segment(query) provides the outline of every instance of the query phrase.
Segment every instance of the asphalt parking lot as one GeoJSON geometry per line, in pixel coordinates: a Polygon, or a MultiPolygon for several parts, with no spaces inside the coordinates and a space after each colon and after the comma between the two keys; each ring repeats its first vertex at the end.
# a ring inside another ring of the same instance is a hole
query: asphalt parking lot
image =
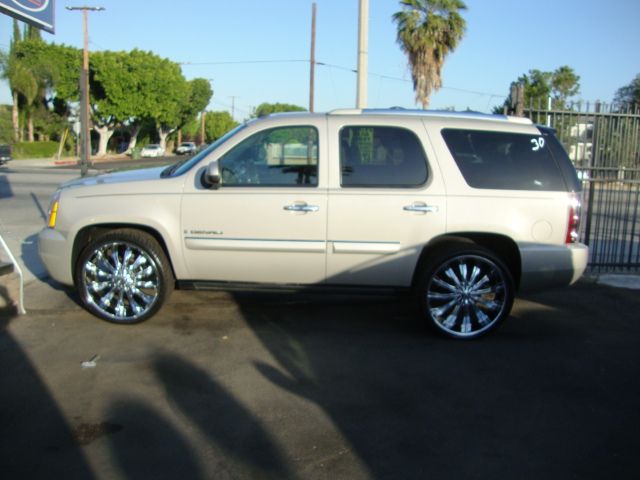
{"type": "Polygon", "coordinates": [[[531,479],[638,478],[640,407],[640,299],[637,291],[598,285],[587,281],[573,287],[519,299],[508,322],[492,336],[473,342],[456,342],[435,337],[412,318],[412,311],[403,300],[177,291],[160,314],[142,325],[121,327],[102,322],[78,307],[72,294],[40,281],[27,286],[28,315],[13,317],[4,312],[0,337],[1,470],[3,478],[214,478],[373,479],[506,478],[531,479]]]}
{"type": "MultiPolygon", "coordinates": [[[[79,307],[74,294],[48,282],[34,243],[52,190],[69,173],[58,169],[4,171],[7,180],[0,188],[2,234],[18,256],[28,280],[25,293],[27,316],[16,316],[0,306],[0,478],[117,479],[121,478],[186,479],[463,479],[467,478],[638,479],[640,407],[640,296],[637,290],[599,285],[588,279],[573,287],[518,299],[508,322],[495,334],[475,342],[454,342],[433,335],[414,320],[411,308],[403,300],[177,291],[160,314],[144,324],[126,327],[101,322],[79,307]]],[[[638,277],[616,277],[619,287],[632,286],[638,277]]]]}

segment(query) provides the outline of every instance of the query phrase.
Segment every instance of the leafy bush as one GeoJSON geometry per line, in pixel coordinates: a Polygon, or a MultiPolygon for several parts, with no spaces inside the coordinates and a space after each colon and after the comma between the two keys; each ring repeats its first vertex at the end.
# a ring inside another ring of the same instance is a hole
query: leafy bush
{"type": "Polygon", "coordinates": [[[23,142],[12,145],[12,155],[14,159],[43,158],[47,158],[54,157],[57,153],[59,145],[58,142],[52,141],[46,142],[23,142]]]}

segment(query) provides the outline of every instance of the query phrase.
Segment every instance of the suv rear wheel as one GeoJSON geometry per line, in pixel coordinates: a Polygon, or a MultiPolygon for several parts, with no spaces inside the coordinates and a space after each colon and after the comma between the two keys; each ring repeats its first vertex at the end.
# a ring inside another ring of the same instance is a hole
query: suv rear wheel
{"type": "Polygon", "coordinates": [[[90,242],[81,253],[76,266],[75,279],[82,301],[86,308],[99,317],[114,323],[129,324],[142,322],[152,316],[162,305],[173,289],[175,281],[168,261],[158,242],[148,234],[134,229],[121,229],[101,235],[90,242]]]}
{"type": "Polygon", "coordinates": [[[472,243],[457,242],[440,249],[432,255],[424,269],[417,285],[420,313],[425,316],[430,326],[446,336],[463,339],[469,339],[481,336],[496,328],[510,313],[514,297],[514,283],[509,270],[500,259],[487,249],[472,243]]]}

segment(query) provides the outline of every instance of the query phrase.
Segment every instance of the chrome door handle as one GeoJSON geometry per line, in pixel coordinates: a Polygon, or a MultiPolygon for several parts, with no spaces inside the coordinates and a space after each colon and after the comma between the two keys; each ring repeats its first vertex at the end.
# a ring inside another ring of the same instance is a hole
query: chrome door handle
{"type": "Polygon", "coordinates": [[[402,207],[404,211],[424,213],[434,213],[438,212],[439,208],[438,206],[428,205],[421,203],[416,203],[402,207]]]}
{"type": "Polygon", "coordinates": [[[286,211],[297,212],[305,212],[303,213],[311,212],[315,212],[319,211],[319,206],[315,205],[301,204],[293,204],[291,205],[287,205],[282,208],[286,211]]]}

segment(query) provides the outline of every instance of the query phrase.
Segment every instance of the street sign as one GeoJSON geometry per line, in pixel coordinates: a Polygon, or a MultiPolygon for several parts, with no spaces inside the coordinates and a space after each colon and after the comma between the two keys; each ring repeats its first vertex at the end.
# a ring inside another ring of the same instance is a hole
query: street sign
{"type": "Polygon", "coordinates": [[[4,13],[29,24],[53,34],[55,25],[54,20],[55,0],[0,0],[0,12],[4,13]]]}

